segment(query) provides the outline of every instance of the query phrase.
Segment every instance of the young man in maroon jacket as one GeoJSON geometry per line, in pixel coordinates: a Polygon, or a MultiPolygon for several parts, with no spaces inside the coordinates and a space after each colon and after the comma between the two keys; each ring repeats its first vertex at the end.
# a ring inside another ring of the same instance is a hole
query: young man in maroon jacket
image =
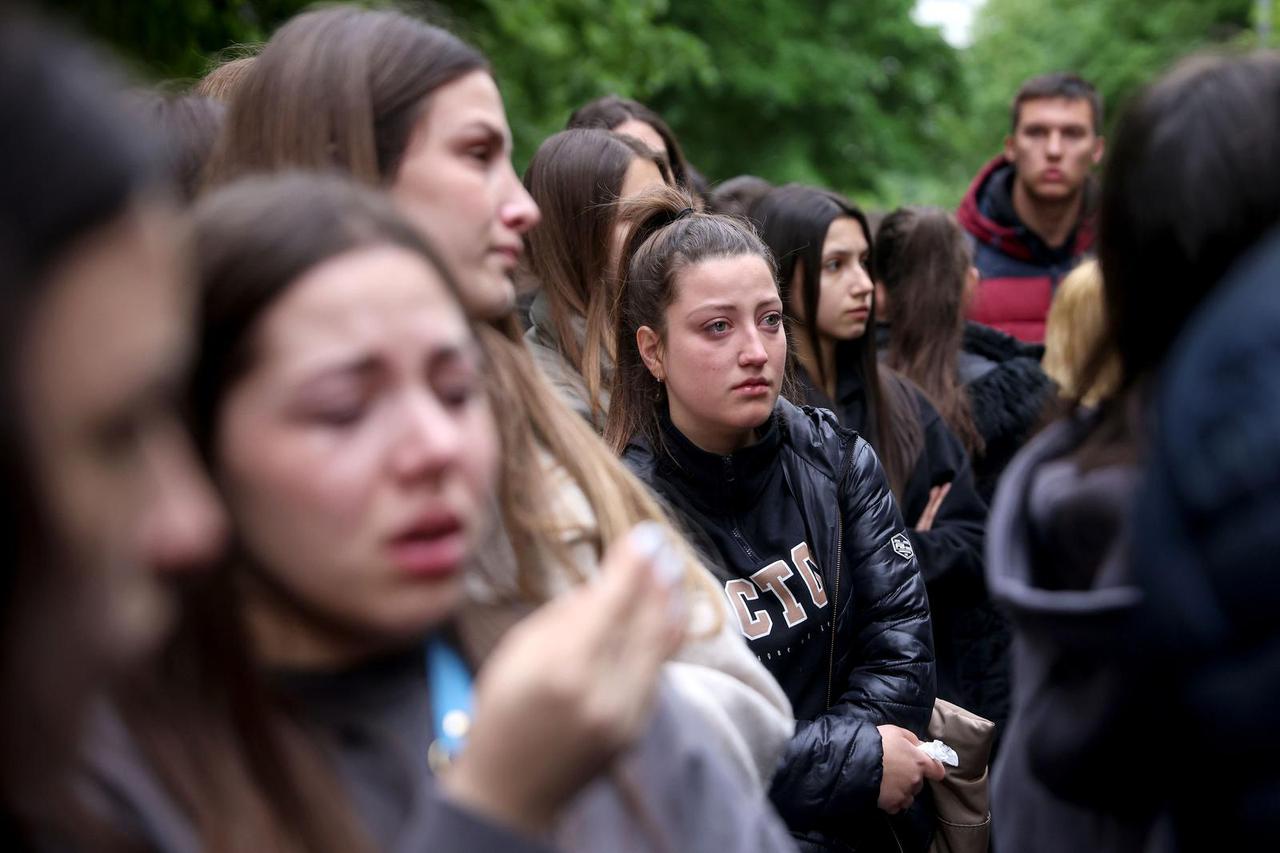
{"type": "Polygon", "coordinates": [[[1094,235],[1092,170],[1103,158],[1102,101],[1093,86],[1075,74],[1050,74],[1030,79],[1019,88],[1012,104],[1012,131],[1005,139],[1004,151],[980,170],[958,211],[959,220],[971,237],[982,280],[970,308],[970,318],[1032,343],[1043,342],[1045,320],[1058,280],[1092,249],[1094,235]]]}

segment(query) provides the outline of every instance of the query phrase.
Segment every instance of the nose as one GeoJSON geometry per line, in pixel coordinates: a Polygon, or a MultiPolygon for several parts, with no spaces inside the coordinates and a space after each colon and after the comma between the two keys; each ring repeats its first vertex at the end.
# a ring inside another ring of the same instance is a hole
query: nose
{"type": "Polygon", "coordinates": [[[463,437],[458,422],[445,411],[444,407],[434,394],[425,390],[410,393],[405,403],[404,419],[391,458],[395,474],[401,479],[436,478],[456,462],[463,448],[463,437]]]}
{"type": "Polygon", "coordinates": [[[151,485],[148,504],[142,517],[140,534],[143,558],[155,571],[167,574],[185,572],[207,568],[219,555],[225,543],[226,518],[209,482],[196,460],[188,439],[174,424],[150,451],[148,462],[151,485]]]}
{"type": "Polygon", "coordinates": [[[507,188],[499,210],[499,218],[503,225],[519,234],[527,233],[541,221],[541,214],[537,204],[521,182],[512,167],[508,164],[507,188]]]}
{"type": "Polygon", "coordinates": [[[874,285],[866,269],[860,263],[851,265],[852,273],[850,285],[850,291],[853,296],[860,299],[870,293],[874,290],[874,285]]]}
{"type": "Polygon", "coordinates": [[[1055,130],[1049,134],[1046,152],[1049,157],[1054,158],[1062,156],[1062,150],[1063,139],[1061,131],[1055,130]]]}
{"type": "Polygon", "coordinates": [[[767,363],[768,355],[759,331],[752,326],[746,330],[746,336],[739,354],[739,367],[760,367],[767,363]]]}

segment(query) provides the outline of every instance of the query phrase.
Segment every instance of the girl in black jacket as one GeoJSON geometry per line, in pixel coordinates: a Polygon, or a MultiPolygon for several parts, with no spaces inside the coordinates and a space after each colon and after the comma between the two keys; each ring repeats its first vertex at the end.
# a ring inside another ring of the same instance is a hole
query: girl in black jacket
{"type": "Polygon", "coordinates": [[[795,320],[799,400],[833,411],[843,427],[855,430],[870,442],[884,461],[890,484],[906,519],[914,525],[907,533],[928,586],[937,659],[938,695],[999,722],[1006,716],[1008,690],[1007,665],[1008,634],[988,600],[981,568],[986,505],[976,492],[970,460],[964,446],[923,392],[908,380],[877,363],[874,336],[866,332],[874,326],[873,286],[868,271],[872,254],[871,235],[862,212],[832,192],[792,184],[772,191],[753,207],[753,216],[779,264],[779,280],[788,315],[795,320]]]}
{"type": "Polygon", "coordinates": [[[942,767],[915,748],[934,701],[934,675],[928,604],[912,545],[876,455],[867,443],[840,426],[829,412],[797,407],[779,396],[786,364],[787,339],[771,253],[756,235],[733,218],[695,213],[687,196],[671,189],[650,196],[629,207],[634,228],[624,253],[617,323],[617,372],[605,439],[674,507],[719,560],[725,591],[753,650],[784,686],[800,722],[772,785],[773,801],[796,835],[814,849],[924,849],[930,818],[921,803],[905,818],[886,818],[911,806],[926,777],[941,778],[942,767]]]}

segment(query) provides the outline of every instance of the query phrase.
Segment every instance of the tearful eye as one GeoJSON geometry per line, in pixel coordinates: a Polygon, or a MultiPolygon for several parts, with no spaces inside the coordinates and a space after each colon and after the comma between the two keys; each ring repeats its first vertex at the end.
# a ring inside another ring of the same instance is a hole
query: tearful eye
{"type": "Polygon", "coordinates": [[[727,332],[729,328],[728,322],[724,320],[717,320],[710,323],[705,327],[707,331],[717,335],[723,334],[727,332]]]}
{"type": "Polygon", "coordinates": [[[823,268],[830,272],[836,272],[840,269],[841,261],[837,259],[827,261],[823,268]]]}
{"type": "Polygon", "coordinates": [[[783,321],[782,315],[777,312],[771,312],[762,317],[762,324],[769,328],[776,328],[781,326],[783,321]]]}
{"type": "Polygon", "coordinates": [[[445,383],[438,387],[437,392],[440,401],[446,408],[456,410],[464,407],[472,400],[476,392],[476,386],[474,382],[473,381],[457,382],[445,383]]]}

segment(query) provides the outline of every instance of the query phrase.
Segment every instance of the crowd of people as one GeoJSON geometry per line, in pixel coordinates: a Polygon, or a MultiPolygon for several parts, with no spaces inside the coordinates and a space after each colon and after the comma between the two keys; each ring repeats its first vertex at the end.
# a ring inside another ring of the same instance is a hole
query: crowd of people
{"type": "Polygon", "coordinates": [[[6,497],[0,663],[0,833],[8,849],[257,851],[1148,851],[1263,848],[1280,828],[1278,576],[1269,570],[1280,508],[1280,451],[1274,371],[1280,331],[1280,57],[1269,53],[1190,56],[1139,92],[1103,139],[1103,103],[1092,85],[1069,72],[1033,78],[1013,94],[1005,150],[981,168],[959,207],[869,211],[829,188],[699,173],[657,111],[613,94],[582,105],[517,174],[500,86],[484,54],[446,30],[398,10],[329,4],[295,15],[259,47],[220,64],[188,91],[141,88],[84,37],[29,13],[0,14],[0,397],[0,463],[6,497]]]}

